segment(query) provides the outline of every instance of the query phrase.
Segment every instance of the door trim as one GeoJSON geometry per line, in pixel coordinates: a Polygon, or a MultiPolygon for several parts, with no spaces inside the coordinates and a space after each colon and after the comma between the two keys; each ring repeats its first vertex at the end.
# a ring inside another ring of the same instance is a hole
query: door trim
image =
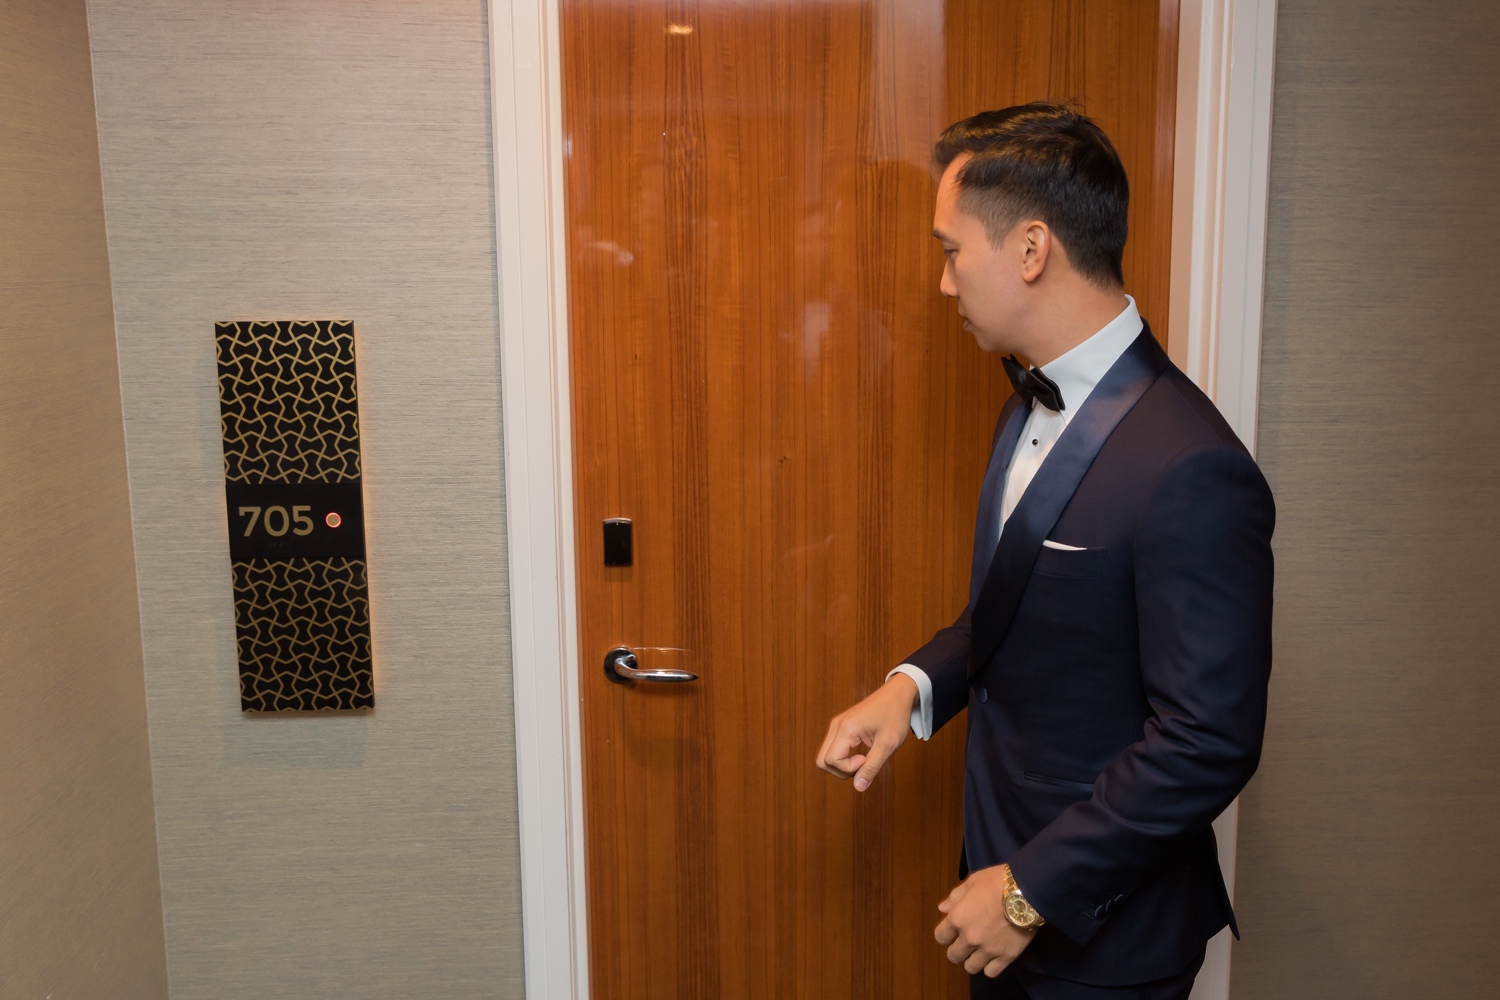
{"type": "Polygon", "coordinates": [[[588,996],[588,971],[571,448],[561,95],[558,0],[488,0],[489,44],[505,492],[525,980],[526,997],[583,1000],[588,996]]]}
{"type": "MultiPolygon", "coordinates": [[[[1179,61],[1174,167],[1172,255],[1168,351],[1174,361],[1210,396],[1252,455],[1256,449],[1277,0],[1181,0],[1179,7],[1179,61]]],[[[1231,937],[1226,928],[1211,941],[1190,1000],[1225,1000],[1229,997],[1231,937]]],[[[1221,867],[1232,900],[1234,890],[1238,799],[1215,822],[1221,867]]]]}
{"type": "Polygon", "coordinates": [[[1169,355],[1211,397],[1250,451],[1255,452],[1267,211],[1270,136],[1277,0],[1180,0],[1178,87],[1175,146],[1169,355]]]}
{"type": "MultiPolygon", "coordinates": [[[[585,1000],[589,996],[574,545],[563,173],[566,140],[562,126],[558,0],[488,0],[504,459],[526,996],[585,1000]]],[[[1254,451],[1257,416],[1276,0],[1181,0],[1174,175],[1170,354],[1216,402],[1242,440],[1254,451]]],[[[1193,996],[1199,1000],[1225,1000],[1229,992],[1229,943],[1223,934],[1213,944],[1193,996]]],[[[1233,893],[1236,805],[1216,822],[1226,879],[1233,893]]]]}

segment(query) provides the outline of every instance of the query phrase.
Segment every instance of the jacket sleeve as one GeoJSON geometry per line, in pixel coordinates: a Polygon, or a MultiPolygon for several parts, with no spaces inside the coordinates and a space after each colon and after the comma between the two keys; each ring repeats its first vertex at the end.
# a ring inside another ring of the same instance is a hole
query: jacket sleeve
{"type": "Polygon", "coordinates": [[[1158,479],[1136,529],[1133,552],[1141,669],[1150,712],[1141,740],[1122,751],[1096,779],[1091,798],[1070,806],[1008,861],[1027,898],[1046,919],[1075,942],[1085,945],[1102,926],[1111,910],[1227,807],[1256,771],[1262,746],[1271,658],[1274,502],[1254,459],[1238,448],[1210,447],[1179,454],[1158,479]]]}
{"type": "Polygon", "coordinates": [[[932,686],[932,732],[936,733],[941,727],[967,706],[968,694],[968,664],[971,641],[970,610],[967,606],[954,624],[939,630],[930,641],[901,661],[919,668],[927,674],[932,686]]]}

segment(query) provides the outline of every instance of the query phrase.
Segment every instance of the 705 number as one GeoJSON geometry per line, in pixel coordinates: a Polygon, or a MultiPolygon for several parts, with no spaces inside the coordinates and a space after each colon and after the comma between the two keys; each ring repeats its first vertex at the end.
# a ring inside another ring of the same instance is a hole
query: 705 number
{"type": "Polygon", "coordinates": [[[277,505],[263,508],[256,506],[243,506],[238,509],[241,516],[249,515],[250,519],[244,531],[245,538],[251,536],[258,522],[262,525],[266,533],[274,537],[283,537],[290,529],[292,534],[305,537],[314,531],[314,521],[306,515],[312,508],[307,505],[296,505],[291,508],[290,515],[285,507],[277,505]]]}

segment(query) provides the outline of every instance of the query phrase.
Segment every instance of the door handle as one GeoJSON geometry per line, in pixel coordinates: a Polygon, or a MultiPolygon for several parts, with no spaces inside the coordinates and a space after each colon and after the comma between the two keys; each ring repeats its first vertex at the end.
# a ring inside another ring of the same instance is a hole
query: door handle
{"type": "Polygon", "coordinates": [[[617,647],[607,653],[604,662],[604,670],[607,677],[616,683],[627,684],[637,680],[658,683],[680,683],[698,680],[699,675],[690,671],[674,669],[641,669],[635,652],[627,647],[617,647]]]}

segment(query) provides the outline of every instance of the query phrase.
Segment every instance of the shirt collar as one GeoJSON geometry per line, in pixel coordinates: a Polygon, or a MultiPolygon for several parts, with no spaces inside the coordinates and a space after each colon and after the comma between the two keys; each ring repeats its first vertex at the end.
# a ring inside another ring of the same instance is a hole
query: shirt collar
{"type": "Polygon", "coordinates": [[[1069,417],[1076,414],[1097,385],[1144,329],[1134,298],[1126,294],[1127,305],[1113,320],[1089,338],[1041,368],[1042,372],[1057,384],[1069,417]]]}

